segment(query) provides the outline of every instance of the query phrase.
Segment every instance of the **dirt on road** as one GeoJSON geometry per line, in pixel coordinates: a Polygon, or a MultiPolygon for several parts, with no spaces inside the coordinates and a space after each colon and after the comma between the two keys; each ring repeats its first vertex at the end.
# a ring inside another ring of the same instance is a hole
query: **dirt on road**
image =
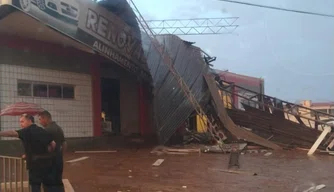
{"type": "Polygon", "coordinates": [[[96,192],[100,191],[107,192],[177,192],[181,191],[190,192],[302,192],[314,185],[325,184],[327,188],[321,189],[321,192],[334,192],[334,157],[317,154],[312,157],[308,157],[305,151],[273,151],[272,155],[266,156],[262,153],[247,153],[240,156],[240,170],[245,172],[237,174],[222,172],[221,170],[227,169],[229,160],[229,154],[210,154],[168,155],[158,155],[150,153],[151,148],[145,149],[118,149],[117,153],[97,154],[79,154],[69,153],[65,155],[65,160],[69,160],[78,158],[89,155],[88,159],[72,163],[65,163],[64,178],[69,179],[73,187],[76,192],[96,192]],[[157,167],[151,165],[158,159],[164,159],[163,163],[157,167]],[[257,176],[253,176],[252,173],[257,173],[257,176]]]}

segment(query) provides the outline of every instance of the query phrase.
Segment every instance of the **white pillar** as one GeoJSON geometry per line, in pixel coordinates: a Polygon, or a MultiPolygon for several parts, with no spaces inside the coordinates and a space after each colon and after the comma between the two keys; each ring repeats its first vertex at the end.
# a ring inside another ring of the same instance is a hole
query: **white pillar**
{"type": "Polygon", "coordinates": [[[328,127],[326,126],[321,134],[315,142],[311,148],[308,152],[308,155],[313,155],[313,154],[321,143],[327,134],[331,131],[331,127],[328,127]]]}

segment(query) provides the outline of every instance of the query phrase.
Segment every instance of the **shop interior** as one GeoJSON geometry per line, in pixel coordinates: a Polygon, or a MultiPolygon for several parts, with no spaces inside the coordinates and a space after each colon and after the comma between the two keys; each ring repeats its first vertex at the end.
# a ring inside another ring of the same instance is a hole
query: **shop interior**
{"type": "Polygon", "coordinates": [[[120,81],[119,79],[109,78],[101,78],[101,107],[102,111],[101,114],[103,133],[106,134],[115,134],[117,135],[121,133],[120,107],[120,81]]]}

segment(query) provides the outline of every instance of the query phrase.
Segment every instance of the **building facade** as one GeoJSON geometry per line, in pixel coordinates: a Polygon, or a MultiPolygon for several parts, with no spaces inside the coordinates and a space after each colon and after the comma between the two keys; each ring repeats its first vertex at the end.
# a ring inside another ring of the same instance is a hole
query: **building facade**
{"type": "MultiPolygon", "coordinates": [[[[246,97],[247,98],[251,98],[256,94],[265,94],[264,87],[264,79],[260,78],[243,75],[227,71],[215,70],[215,71],[225,83],[236,85],[231,87],[233,88],[232,93],[233,91],[232,97],[233,105],[239,109],[243,109],[242,103],[247,101],[246,97]],[[238,86],[243,88],[242,89],[238,88],[238,86]]],[[[228,108],[232,108],[227,104],[230,102],[225,102],[225,106],[228,108]]],[[[256,98],[251,99],[255,101],[258,99],[256,98]]],[[[249,105],[255,104],[254,105],[257,103],[253,102],[249,105]]]]}
{"type": "Polygon", "coordinates": [[[314,110],[321,111],[319,112],[326,113],[332,115],[334,115],[334,102],[313,102],[310,100],[305,100],[301,102],[302,105],[306,107],[308,107],[314,110]]]}
{"type": "MultiPolygon", "coordinates": [[[[152,134],[150,123],[150,110],[151,106],[149,100],[151,79],[141,46],[140,34],[136,34],[126,22],[107,9],[89,0],[77,1],[68,1],[70,12],[64,12],[64,4],[46,5],[41,7],[32,1],[27,2],[16,0],[0,1],[0,11],[2,19],[0,21],[0,50],[1,54],[0,61],[0,106],[2,110],[6,105],[18,102],[25,102],[38,104],[45,109],[51,112],[54,120],[64,128],[65,136],[69,138],[76,138],[98,136],[102,135],[101,111],[107,113],[107,120],[111,122],[112,130],[123,135],[136,134],[152,134]]],[[[18,117],[4,116],[0,118],[1,130],[18,129],[18,117]]],[[[132,11],[129,7],[128,11],[132,11]]]]}

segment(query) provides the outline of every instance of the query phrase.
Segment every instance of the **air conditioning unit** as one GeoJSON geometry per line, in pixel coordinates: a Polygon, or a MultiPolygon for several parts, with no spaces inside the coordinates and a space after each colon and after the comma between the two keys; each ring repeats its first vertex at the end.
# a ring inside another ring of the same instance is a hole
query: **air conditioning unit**
{"type": "Polygon", "coordinates": [[[102,121],[102,131],[105,132],[111,133],[112,131],[112,122],[110,121],[102,121]]]}

